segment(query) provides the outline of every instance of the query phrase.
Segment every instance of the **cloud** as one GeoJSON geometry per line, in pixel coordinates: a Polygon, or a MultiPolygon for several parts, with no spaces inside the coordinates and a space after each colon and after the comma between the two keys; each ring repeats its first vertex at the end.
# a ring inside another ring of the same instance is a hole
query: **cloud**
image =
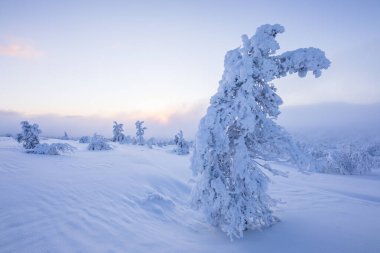
{"type": "MultiPolygon", "coordinates": [[[[63,116],[55,114],[49,114],[29,115],[17,112],[11,111],[0,110],[0,135],[5,134],[17,134],[20,130],[20,121],[27,120],[30,122],[39,124],[44,136],[61,137],[65,130],[71,137],[78,137],[95,133],[101,134],[107,137],[111,137],[113,121],[124,124],[125,135],[134,136],[136,131],[134,124],[136,120],[144,120],[147,128],[146,137],[168,138],[172,138],[179,130],[183,130],[186,139],[194,139],[200,119],[206,114],[207,103],[204,101],[194,105],[181,106],[179,111],[175,111],[165,115],[165,121],[153,114],[135,113],[127,113],[104,117],[96,116],[63,116]]],[[[378,134],[380,126],[380,104],[357,105],[353,104],[333,103],[315,105],[282,107],[283,112],[279,117],[278,123],[291,132],[296,133],[312,133],[320,131],[338,135],[338,134],[353,133],[370,134],[374,133],[378,134]]]]}
{"type": "Polygon", "coordinates": [[[369,136],[374,135],[379,136],[380,122],[380,103],[368,104],[329,103],[325,103],[321,104],[317,104],[300,106],[285,106],[281,108],[282,113],[279,116],[278,123],[292,133],[301,133],[311,135],[325,133],[339,137],[345,135],[360,136],[369,136]]]}
{"type": "Polygon", "coordinates": [[[0,56],[19,58],[26,59],[31,59],[38,58],[42,56],[43,56],[43,52],[38,50],[35,48],[33,46],[30,42],[23,41],[19,39],[11,38],[7,37],[6,41],[0,41],[0,56]]]}
{"type": "Polygon", "coordinates": [[[199,104],[182,108],[181,112],[174,112],[161,116],[156,114],[132,113],[127,113],[104,117],[96,116],[65,116],[54,114],[48,114],[30,115],[12,111],[0,110],[0,134],[15,134],[19,132],[20,128],[19,124],[22,120],[26,120],[32,123],[38,123],[43,132],[42,136],[53,136],[58,137],[62,136],[65,130],[71,137],[78,137],[95,133],[101,134],[108,137],[112,137],[112,129],[113,121],[124,124],[125,135],[134,136],[136,131],[134,124],[136,120],[144,120],[147,128],[146,137],[169,138],[173,137],[179,130],[183,130],[186,139],[194,139],[200,118],[205,114],[206,105],[199,103],[199,104]]]}

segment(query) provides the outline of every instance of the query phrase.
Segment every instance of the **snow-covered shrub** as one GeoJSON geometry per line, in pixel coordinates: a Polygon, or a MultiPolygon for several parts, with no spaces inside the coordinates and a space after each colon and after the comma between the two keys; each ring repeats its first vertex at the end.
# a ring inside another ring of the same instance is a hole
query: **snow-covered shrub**
{"type": "Polygon", "coordinates": [[[145,131],[147,128],[142,126],[144,122],[145,121],[136,121],[135,125],[136,127],[136,144],[139,145],[143,145],[145,144],[144,135],[145,131]]]}
{"type": "Polygon", "coordinates": [[[91,139],[91,137],[89,136],[83,136],[79,138],[79,143],[90,143],[91,139]]]}
{"type": "Polygon", "coordinates": [[[284,32],[284,28],[280,25],[265,25],[258,28],[254,36],[250,38],[244,34],[242,47],[229,51],[225,58],[225,70],[217,92],[211,99],[209,108],[200,123],[195,143],[195,148],[191,166],[196,179],[196,184],[192,193],[192,202],[198,208],[202,209],[210,223],[224,231],[231,239],[235,237],[240,238],[245,230],[263,228],[271,225],[277,220],[272,214],[270,207],[273,202],[267,193],[268,177],[261,171],[268,166],[260,165],[256,159],[268,160],[273,159],[273,150],[279,150],[287,146],[282,142],[290,140],[284,137],[284,130],[277,125],[274,120],[280,113],[279,106],[282,102],[281,98],[276,94],[276,88],[270,82],[276,78],[284,77],[288,74],[297,73],[301,77],[305,76],[308,71],[312,71],[315,76],[319,78],[322,69],[327,69],[330,64],[321,50],[314,48],[306,48],[274,55],[279,46],[275,38],[277,34],[284,32]]]}
{"type": "Polygon", "coordinates": [[[153,145],[157,145],[157,142],[155,138],[153,137],[149,138],[147,141],[146,139],[146,144],[149,148],[153,148],[153,145]]]}
{"type": "Polygon", "coordinates": [[[372,145],[371,145],[367,148],[367,152],[372,156],[375,157],[377,157],[375,156],[380,157],[380,143],[376,143],[372,145]]]}
{"type": "Polygon", "coordinates": [[[174,142],[176,144],[177,148],[176,147],[175,152],[179,155],[184,155],[189,154],[189,145],[185,139],[183,137],[183,133],[181,129],[179,133],[175,135],[174,142]]]}
{"type": "Polygon", "coordinates": [[[94,151],[97,150],[111,150],[112,148],[107,142],[106,138],[100,135],[94,134],[90,141],[88,146],[88,150],[94,151]]]}
{"type": "Polygon", "coordinates": [[[134,142],[134,138],[130,137],[132,136],[126,135],[128,136],[125,136],[123,141],[120,143],[125,144],[130,144],[134,142]]]}
{"type": "Polygon", "coordinates": [[[310,152],[311,159],[310,166],[310,170],[321,173],[337,174],[341,174],[345,175],[364,174],[369,172],[375,165],[375,161],[371,155],[367,151],[352,145],[348,145],[343,147],[337,147],[334,149],[312,148],[310,152]]]}
{"type": "Polygon", "coordinates": [[[39,144],[34,147],[33,149],[26,151],[29,153],[39,154],[52,155],[59,155],[66,152],[72,152],[76,149],[74,147],[66,143],[54,143],[50,144],[42,143],[44,144],[39,144]]]}
{"type": "Polygon", "coordinates": [[[154,139],[154,144],[158,146],[159,147],[163,147],[169,145],[174,144],[173,140],[169,139],[171,140],[165,138],[162,138],[158,139],[154,139]]]}
{"type": "Polygon", "coordinates": [[[19,143],[22,143],[24,148],[27,149],[32,149],[36,147],[39,143],[39,135],[42,131],[39,128],[38,124],[34,124],[32,125],[27,122],[29,121],[23,121],[21,122],[20,122],[22,129],[22,133],[17,134],[16,139],[19,143]]]}
{"type": "Polygon", "coordinates": [[[119,124],[115,121],[114,120],[113,132],[113,136],[112,141],[115,142],[123,143],[125,140],[125,135],[123,133],[123,124],[119,124]]]}
{"type": "Polygon", "coordinates": [[[373,164],[373,169],[380,169],[380,143],[376,143],[371,145],[367,148],[367,151],[371,156],[373,160],[374,166],[373,164]]]}

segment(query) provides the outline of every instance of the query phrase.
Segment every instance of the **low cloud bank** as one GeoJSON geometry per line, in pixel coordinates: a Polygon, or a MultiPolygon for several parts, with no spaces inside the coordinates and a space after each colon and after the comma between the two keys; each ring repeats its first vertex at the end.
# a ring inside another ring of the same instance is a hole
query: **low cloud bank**
{"type": "MultiPolygon", "coordinates": [[[[39,124],[44,136],[51,136],[58,137],[63,136],[65,130],[71,137],[79,137],[85,135],[91,135],[95,132],[108,137],[112,136],[112,126],[114,121],[124,124],[125,134],[135,136],[135,126],[134,124],[136,120],[144,120],[147,128],[146,137],[171,138],[180,130],[183,130],[186,138],[190,139],[194,138],[201,118],[206,112],[207,107],[206,103],[198,103],[200,104],[185,109],[180,112],[174,112],[170,114],[163,120],[154,115],[139,117],[138,114],[122,114],[112,117],[86,116],[61,116],[53,114],[37,115],[26,115],[21,113],[9,111],[0,111],[0,134],[15,134],[20,132],[20,121],[27,120],[30,122],[39,124]]],[[[359,105],[338,103],[331,103],[318,105],[281,107],[282,111],[277,122],[291,132],[297,132],[310,133],[323,131],[332,134],[380,134],[380,104],[359,105]]]]}
{"type": "Polygon", "coordinates": [[[0,134],[15,134],[20,132],[20,122],[26,120],[30,122],[39,124],[43,136],[59,137],[64,135],[65,130],[70,137],[78,137],[95,133],[101,134],[108,137],[112,136],[112,131],[113,121],[124,124],[125,135],[134,136],[136,131],[134,123],[138,120],[145,121],[144,125],[148,128],[146,131],[146,137],[171,138],[181,129],[188,139],[194,138],[200,118],[204,115],[206,106],[204,105],[197,105],[180,112],[176,112],[169,114],[165,120],[159,118],[154,115],[139,117],[135,114],[122,114],[112,117],[88,116],[63,116],[52,114],[30,115],[20,113],[12,111],[8,111],[0,110],[0,134]]]}
{"type": "Polygon", "coordinates": [[[347,135],[367,136],[372,135],[380,136],[380,103],[363,105],[342,103],[326,103],[326,104],[299,106],[290,106],[281,108],[282,113],[279,115],[278,123],[283,126],[289,131],[295,133],[313,134],[328,133],[332,136],[347,135]]]}

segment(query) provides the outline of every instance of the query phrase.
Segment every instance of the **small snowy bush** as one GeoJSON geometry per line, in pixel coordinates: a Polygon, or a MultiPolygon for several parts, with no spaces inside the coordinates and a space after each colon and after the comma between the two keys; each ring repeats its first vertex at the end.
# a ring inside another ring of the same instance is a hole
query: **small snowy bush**
{"type": "Polygon", "coordinates": [[[372,145],[367,148],[367,152],[372,156],[375,157],[377,157],[375,156],[380,157],[380,143],[376,143],[372,145]]]}
{"type": "Polygon", "coordinates": [[[34,147],[33,149],[26,151],[29,153],[39,154],[50,155],[59,155],[66,152],[72,152],[76,149],[74,147],[66,143],[54,143],[50,144],[42,143],[44,144],[39,144],[34,147]]]}
{"type": "Polygon", "coordinates": [[[367,151],[371,156],[373,160],[374,165],[373,168],[376,169],[380,169],[380,143],[376,143],[372,145],[370,145],[367,149],[367,151]]]}
{"type": "Polygon", "coordinates": [[[39,128],[38,124],[34,124],[32,125],[27,122],[29,121],[23,121],[21,122],[20,122],[22,129],[22,133],[17,134],[16,139],[19,143],[22,143],[24,148],[27,149],[32,149],[36,147],[39,143],[39,135],[42,131],[39,128]]]}
{"type": "Polygon", "coordinates": [[[89,136],[83,136],[79,138],[79,143],[90,143],[91,139],[91,137],[89,136]]]}
{"type": "Polygon", "coordinates": [[[88,146],[88,150],[94,151],[99,150],[111,150],[112,148],[107,142],[107,141],[104,137],[100,135],[94,134],[94,135],[91,139],[88,146]]]}
{"type": "Polygon", "coordinates": [[[321,173],[335,174],[352,175],[365,174],[371,171],[371,170],[375,165],[375,160],[367,151],[349,144],[348,146],[340,147],[341,148],[330,149],[312,148],[310,152],[311,159],[310,164],[310,170],[321,173]]]}
{"type": "Polygon", "coordinates": [[[176,136],[175,134],[174,143],[176,144],[177,148],[176,147],[175,152],[179,155],[184,155],[189,154],[189,145],[187,141],[183,138],[183,133],[181,129],[180,131],[176,136]]]}
{"type": "Polygon", "coordinates": [[[124,144],[130,144],[134,142],[134,138],[130,137],[132,136],[127,135],[127,137],[126,135],[121,143],[124,144]]]}

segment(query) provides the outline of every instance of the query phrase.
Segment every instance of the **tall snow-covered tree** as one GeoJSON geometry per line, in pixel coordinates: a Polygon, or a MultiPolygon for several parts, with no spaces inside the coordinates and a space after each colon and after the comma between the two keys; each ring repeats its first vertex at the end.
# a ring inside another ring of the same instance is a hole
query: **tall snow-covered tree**
{"type": "Polygon", "coordinates": [[[112,141],[115,142],[123,142],[125,139],[125,135],[123,133],[124,129],[123,128],[123,124],[119,124],[115,121],[114,120],[113,133],[113,137],[112,141]]]}
{"type": "Polygon", "coordinates": [[[20,143],[22,143],[24,148],[27,149],[32,149],[36,147],[39,143],[39,135],[42,131],[39,128],[38,124],[34,124],[32,125],[27,121],[21,121],[20,124],[22,129],[22,133],[20,133],[16,136],[16,140],[20,143]]]}
{"type": "Polygon", "coordinates": [[[183,136],[183,133],[181,129],[179,133],[175,135],[174,142],[175,143],[177,147],[175,151],[177,154],[182,155],[189,154],[189,145],[186,141],[183,136]]]}
{"type": "Polygon", "coordinates": [[[136,130],[136,143],[139,145],[143,145],[145,144],[144,135],[145,131],[147,128],[142,126],[144,122],[145,121],[137,121],[135,122],[136,130]]]}
{"type": "Polygon", "coordinates": [[[279,107],[282,103],[281,98],[277,95],[275,86],[270,82],[277,78],[283,77],[289,74],[296,73],[303,78],[309,70],[318,78],[321,74],[321,70],[329,68],[330,62],[322,51],[315,48],[304,48],[275,55],[280,46],[275,39],[277,34],[285,32],[283,26],[277,25],[264,25],[258,28],[255,35],[250,38],[246,35],[242,35],[242,46],[226,53],[224,65],[225,69],[217,92],[211,99],[207,113],[201,120],[196,138],[194,154],[192,160],[192,171],[197,178],[192,194],[193,204],[204,212],[209,222],[223,231],[232,239],[242,237],[245,230],[263,228],[271,225],[277,220],[270,208],[273,201],[267,193],[268,178],[261,169],[268,167],[261,164],[258,159],[263,160],[273,160],[273,150],[281,150],[287,138],[283,138],[286,132],[276,124],[275,120],[280,113],[279,107]]]}

